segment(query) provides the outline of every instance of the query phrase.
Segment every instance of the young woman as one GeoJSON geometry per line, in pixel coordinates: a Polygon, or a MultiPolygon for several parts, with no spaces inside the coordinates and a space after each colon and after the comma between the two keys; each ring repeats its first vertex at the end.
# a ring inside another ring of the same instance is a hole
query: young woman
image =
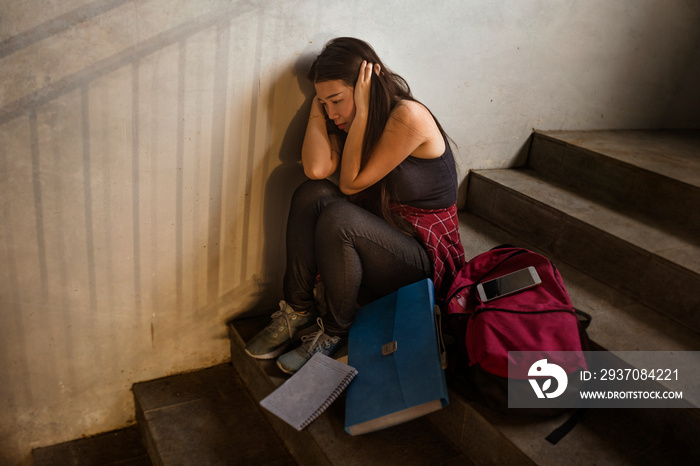
{"type": "Polygon", "coordinates": [[[387,69],[369,44],[354,38],[337,38],[328,43],[313,63],[309,74],[317,93],[312,104],[302,150],[302,161],[305,173],[310,179],[301,185],[293,195],[287,229],[287,262],[284,280],[284,298],[270,325],[248,342],[246,349],[249,355],[262,359],[278,358],[277,364],[285,372],[294,373],[317,351],[331,355],[343,342],[353,321],[360,293],[373,298],[384,296],[404,286],[426,278],[433,279],[438,301],[442,298],[456,272],[464,264],[464,254],[459,236],[456,212],[457,178],[454,160],[445,132],[428,109],[413,98],[405,80],[387,69]],[[318,276],[323,283],[324,316],[318,317],[313,291],[318,276]],[[315,331],[303,337],[301,346],[282,355],[291,339],[308,330],[315,331]],[[327,179],[338,174],[337,184],[327,179]]]}

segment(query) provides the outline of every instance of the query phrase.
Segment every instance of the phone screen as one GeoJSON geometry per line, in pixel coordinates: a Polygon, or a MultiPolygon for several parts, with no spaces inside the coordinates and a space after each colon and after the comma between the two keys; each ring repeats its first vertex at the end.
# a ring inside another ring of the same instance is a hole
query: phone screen
{"type": "Polygon", "coordinates": [[[490,280],[479,285],[482,301],[486,301],[522,290],[526,289],[541,283],[534,267],[529,267],[512,273],[490,280]]]}

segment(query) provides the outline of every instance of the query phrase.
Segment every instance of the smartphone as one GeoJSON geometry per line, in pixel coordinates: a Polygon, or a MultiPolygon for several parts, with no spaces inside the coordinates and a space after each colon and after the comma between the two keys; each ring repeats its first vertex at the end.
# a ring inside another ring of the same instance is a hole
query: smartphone
{"type": "Polygon", "coordinates": [[[482,302],[486,302],[492,300],[524,290],[539,285],[541,280],[535,268],[531,266],[477,285],[477,291],[482,302]]]}

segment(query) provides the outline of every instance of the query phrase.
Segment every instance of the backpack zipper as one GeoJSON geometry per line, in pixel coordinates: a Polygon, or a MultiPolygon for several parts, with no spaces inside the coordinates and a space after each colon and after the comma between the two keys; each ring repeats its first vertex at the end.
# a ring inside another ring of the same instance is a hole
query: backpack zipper
{"type": "MultiPolygon", "coordinates": [[[[445,307],[447,307],[453,298],[463,290],[474,286],[481,282],[486,275],[487,275],[497,267],[507,260],[518,255],[523,254],[528,252],[528,250],[523,249],[514,252],[505,258],[500,262],[492,267],[487,271],[484,272],[479,279],[469,284],[460,287],[451,294],[445,301],[445,307]]],[[[498,247],[490,249],[492,251],[498,248],[498,247]]]]}
{"type": "Polygon", "coordinates": [[[516,314],[540,314],[560,312],[568,312],[575,316],[575,313],[573,309],[555,309],[539,311],[526,312],[522,311],[518,311],[510,309],[495,308],[491,308],[477,307],[476,311],[471,314],[470,319],[475,317],[479,314],[490,311],[511,313],[516,314]]]}

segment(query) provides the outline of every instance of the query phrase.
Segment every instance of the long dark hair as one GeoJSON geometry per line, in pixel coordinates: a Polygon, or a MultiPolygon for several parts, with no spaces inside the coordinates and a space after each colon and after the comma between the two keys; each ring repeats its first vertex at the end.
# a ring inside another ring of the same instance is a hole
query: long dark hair
{"type": "MultiPolygon", "coordinates": [[[[380,74],[372,77],[370,88],[370,102],[367,126],[365,132],[362,150],[361,167],[365,166],[370,155],[378,142],[395,107],[401,100],[417,101],[412,95],[409,85],[403,78],[386,67],[374,50],[369,44],[359,39],[348,37],[341,37],[330,40],[312,63],[308,77],[314,83],[338,80],[353,88],[356,84],[363,59],[375,65],[380,65],[380,74]]],[[[412,235],[414,231],[403,219],[390,208],[390,195],[387,183],[388,176],[380,181],[380,199],[376,207],[382,217],[400,230],[412,235]]],[[[327,119],[327,127],[330,133],[338,134],[342,146],[347,135],[327,119]]],[[[445,131],[434,116],[433,117],[441,133],[447,138],[445,131]]]]}

